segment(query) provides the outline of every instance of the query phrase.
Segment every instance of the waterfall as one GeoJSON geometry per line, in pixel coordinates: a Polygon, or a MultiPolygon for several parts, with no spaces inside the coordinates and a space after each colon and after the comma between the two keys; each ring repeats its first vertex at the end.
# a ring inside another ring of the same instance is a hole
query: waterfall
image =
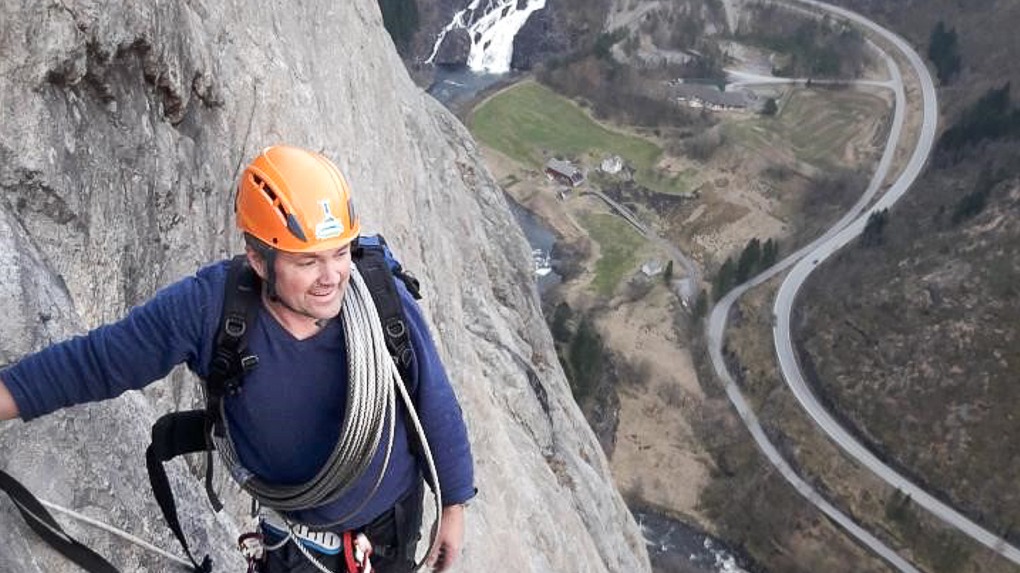
{"type": "Polygon", "coordinates": [[[509,71],[513,50],[513,39],[532,13],[545,7],[546,0],[472,0],[469,6],[455,14],[451,22],[440,31],[431,54],[425,63],[432,63],[447,33],[456,29],[466,29],[469,35],[471,46],[467,62],[468,68],[475,72],[504,73],[509,71]],[[525,5],[519,8],[520,3],[525,5]]]}

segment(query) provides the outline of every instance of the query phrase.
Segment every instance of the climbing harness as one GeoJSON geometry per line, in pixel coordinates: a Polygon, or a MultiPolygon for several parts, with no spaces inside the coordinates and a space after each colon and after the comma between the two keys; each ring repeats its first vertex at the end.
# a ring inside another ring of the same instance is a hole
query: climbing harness
{"type": "Polygon", "coordinates": [[[344,573],[371,573],[372,567],[370,558],[373,552],[373,547],[367,536],[362,532],[345,531],[340,533],[327,530],[317,530],[301,524],[296,524],[270,510],[259,517],[260,527],[264,527],[281,539],[275,543],[267,546],[262,535],[258,533],[249,533],[241,536],[243,547],[242,552],[248,560],[250,573],[257,571],[258,564],[263,560],[268,552],[280,549],[288,543],[294,543],[300,552],[322,573],[336,573],[323,564],[315,554],[330,555],[343,555],[344,573]]]}

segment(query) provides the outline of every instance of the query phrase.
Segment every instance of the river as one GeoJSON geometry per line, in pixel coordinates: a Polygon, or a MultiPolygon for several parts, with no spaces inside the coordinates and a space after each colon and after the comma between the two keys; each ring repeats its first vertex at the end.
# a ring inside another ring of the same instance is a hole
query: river
{"type": "Polygon", "coordinates": [[[537,286],[540,295],[544,294],[548,289],[562,281],[561,276],[552,270],[551,252],[556,240],[555,234],[533,213],[514,201],[512,197],[506,195],[507,201],[532,250],[532,256],[535,269],[537,286]]]}
{"type": "Polygon", "coordinates": [[[645,537],[653,570],[672,573],[750,573],[741,559],[735,556],[735,552],[718,540],[711,537],[691,525],[656,513],[639,510],[632,511],[645,537]]]}
{"type": "Polygon", "coordinates": [[[435,72],[432,83],[426,91],[456,114],[462,104],[469,102],[485,89],[497,83],[506,82],[513,73],[499,74],[473,71],[465,67],[443,66],[437,66],[435,72]]]}

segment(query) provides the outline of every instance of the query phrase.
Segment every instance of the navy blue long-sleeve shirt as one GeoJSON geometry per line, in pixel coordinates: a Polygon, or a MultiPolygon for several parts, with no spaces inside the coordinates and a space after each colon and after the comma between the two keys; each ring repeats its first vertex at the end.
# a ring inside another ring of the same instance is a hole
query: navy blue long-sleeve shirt
{"type": "MultiPolygon", "coordinates": [[[[125,318],[31,354],[0,374],[25,421],[73,404],[109,399],[165,377],[176,364],[184,363],[201,378],[207,377],[223,304],[228,262],[223,260],[159,291],[150,301],[131,310],[125,318]]],[[[264,310],[250,330],[247,348],[259,357],[259,367],[246,375],[241,393],[224,398],[225,418],[239,458],[245,468],[269,483],[298,484],[313,478],[336,446],[343,419],[347,394],[347,355],[342,323],[337,319],[309,339],[297,340],[264,310]]],[[[397,281],[415,357],[416,395],[415,404],[434,457],[445,505],[464,502],[474,495],[473,462],[462,413],[419,308],[401,282],[397,281]]],[[[408,439],[418,439],[407,431],[404,416],[398,414],[390,463],[377,493],[360,512],[339,527],[358,528],[390,508],[418,482],[420,470],[408,439]]],[[[359,507],[371,490],[383,460],[386,443],[385,435],[369,468],[350,490],[332,503],[290,514],[292,518],[311,525],[332,522],[359,507]]]]}

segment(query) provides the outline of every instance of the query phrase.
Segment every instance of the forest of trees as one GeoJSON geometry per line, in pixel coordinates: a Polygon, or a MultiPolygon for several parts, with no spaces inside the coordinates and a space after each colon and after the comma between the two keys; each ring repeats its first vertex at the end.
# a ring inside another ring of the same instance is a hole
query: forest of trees
{"type": "Polygon", "coordinates": [[[869,62],[868,52],[862,35],[854,29],[828,18],[804,18],[780,6],[771,4],[759,4],[748,8],[736,31],[737,40],[754,45],[758,45],[787,56],[787,63],[777,66],[773,71],[776,75],[792,77],[816,77],[847,78],[860,77],[869,62]]]}
{"type": "Polygon", "coordinates": [[[554,339],[558,357],[569,382],[575,399],[579,404],[583,403],[597,385],[602,376],[606,361],[606,351],[602,340],[590,318],[586,316],[577,317],[567,303],[561,302],[555,307],[549,325],[554,339]]]}
{"type": "Polygon", "coordinates": [[[869,216],[859,240],[862,247],[866,248],[879,246],[884,243],[884,230],[888,220],[888,208],[883,210],[871,213],[869,216]]]}
{"type": "Polygon", "coordinates": [[[973,189],[958,200],[954,208],[951,219],[952,224],[956,225],[982,212],[987,204],[988,198],[993,188],[1009,176],[1001,170],[993,170],[989,165],[979,172],[978,178],[973,189]]]}
{"type": "Polygon", "coordinates": [[[718,271],[713,282],[713,297],[718,301],[734,287],[745,282],[750,278],[773,265],[778,259],[778,243],[773,239],[769,239],[763,244],[758,238],[754,238],[749,241],[736,261],[731,257],[726,260],[718,271]]]}
{"type": "Polygon", "coordinates": [[[1011,105],[1010,85],[1007,81],[1002,87],[989,89],[985,94],[963,112],[955,123],[944,132],[937,145],[938,150],[950,156],[951,163],[962,149],[988,139],[1011,138],[1020,137],[1020,111],[1011,105]]]}

